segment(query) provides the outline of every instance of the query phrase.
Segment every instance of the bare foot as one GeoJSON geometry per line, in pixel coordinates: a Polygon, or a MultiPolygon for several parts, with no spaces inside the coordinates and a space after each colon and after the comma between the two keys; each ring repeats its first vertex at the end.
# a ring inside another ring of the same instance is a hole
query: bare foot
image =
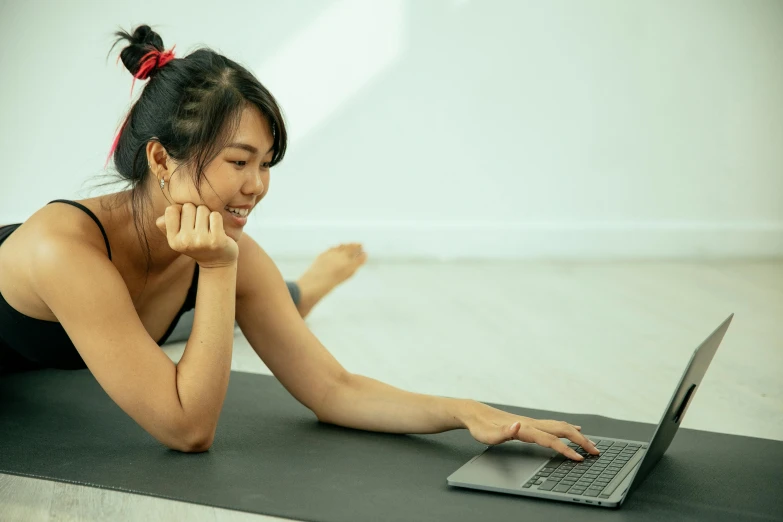
{"type": "Polygon", "coordinates": [[[297,282],[301,292],[300,300],[297,307],[302,317],[306,317],[315,305],[334,288],[352,276],[360,266],[366,262],[367,254],[363,251],[361,243],[350,243],[331,248],[318,256],[307,271],[303,274],[297,282]]]}

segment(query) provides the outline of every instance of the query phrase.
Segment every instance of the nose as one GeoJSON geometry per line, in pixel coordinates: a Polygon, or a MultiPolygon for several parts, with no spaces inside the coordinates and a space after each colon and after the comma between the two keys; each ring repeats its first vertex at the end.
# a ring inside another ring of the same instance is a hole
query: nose
{"type": "Polygon", "coordinates": [[[260,169],[253,174],[251,174],[245,188],[246,193],[252,194],[258,196],[264,193],[266,186],[265,180],[268,179],[268,170],[260,169]]]}

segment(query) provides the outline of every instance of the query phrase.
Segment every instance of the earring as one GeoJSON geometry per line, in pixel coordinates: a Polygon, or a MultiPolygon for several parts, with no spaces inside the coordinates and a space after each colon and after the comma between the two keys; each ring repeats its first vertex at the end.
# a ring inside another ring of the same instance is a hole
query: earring
{"type": "Polygon", "coordinates": [[[161,177],[160,184],[160,188],[163,189],[165,185],[165,180],[162,178],[161,177]]]}

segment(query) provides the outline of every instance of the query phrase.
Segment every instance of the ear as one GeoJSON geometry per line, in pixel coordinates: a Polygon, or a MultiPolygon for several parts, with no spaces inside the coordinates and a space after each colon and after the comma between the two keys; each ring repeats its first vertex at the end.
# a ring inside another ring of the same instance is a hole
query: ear
{"type": "Polygon", "coordinates": [[[166,150],[156,138],[153,138],[147,143],[146,150],[147,161],[152,171],[163,175],[168,174],[166,177],[170,177],[175,167],[166,150]]]}

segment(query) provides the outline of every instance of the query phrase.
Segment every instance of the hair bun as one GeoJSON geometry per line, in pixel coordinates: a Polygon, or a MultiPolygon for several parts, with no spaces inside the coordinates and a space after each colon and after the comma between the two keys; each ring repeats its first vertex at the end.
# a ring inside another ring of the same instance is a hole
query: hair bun
{"type": "MultiPolygon", "coordinates": [[[[136,27],[132,34],[121,29],[113,34],[118,37],[111,49],[124,39],[129,44],[120,52],[120,58],[128,71],[135,77],[138,73],[142,64],[142,58],[151,51],[156,50],[161,52],[165,51],[162,37],[152,30],[150,26],[145,24],[136,27]]],[[[154,69],[149,72],[148,76],[152,75],[157,71],[154,69]]]]}

